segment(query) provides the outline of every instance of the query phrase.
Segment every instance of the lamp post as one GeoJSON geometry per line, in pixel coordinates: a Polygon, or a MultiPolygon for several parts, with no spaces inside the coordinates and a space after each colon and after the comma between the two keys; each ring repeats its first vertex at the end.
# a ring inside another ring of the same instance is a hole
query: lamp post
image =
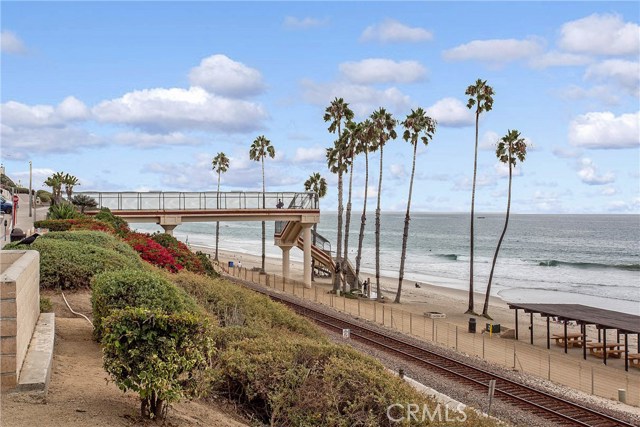
{"type": "Polygon", "coordinates": [[[29,196],[28,194],[29,200],[29,217],[32,217],[32,211],[34,208],[34,206],[32,194],[32,162],[30,159],[29,164],[29,196]]]}

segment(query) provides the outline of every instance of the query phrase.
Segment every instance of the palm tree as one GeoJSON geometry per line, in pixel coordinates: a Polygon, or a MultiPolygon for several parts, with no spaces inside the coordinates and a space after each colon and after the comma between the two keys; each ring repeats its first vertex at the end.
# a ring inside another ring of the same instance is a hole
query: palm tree
{"type": "Polygon", "coordinates": [[[380,149],[380,166],[377,197],[377,205],[375,215],[375,243],[376,281],[376,300],[381,301],[380,274],[380,226],[382,179],[383,171],[383,150],[384,146],[389,139],[394,139],[398,136],[395,131],[397,120],[393,119],[391,113],[387,113],[384,108],[382,108],[372,113],[371,118],[377,137],[376,149],[380,149]]]}
{"type": "MultiPolygon", "coordinates": [[[[325,122],[331,122],[328,128],[329,132],[337,134],[338,138],[334,143],[334,147],[327,149],[327,158],[329,169],[334,173],[338,174],[338,220],[336,259],[336,265],[341,265],[342,228],[342,214],[343,210],[342,195],[342,174],[344,173],[342,155],[341,150],[334,153],[331,152],[341,145],[340,140],[342,135],[341,128],[342,121],[351,121],[354,115],[353,111],[349,109],[348,104],[341,98],[336,97],[325,110],[324,119],[325,122]]],[[[335,292],[339,286],[340,274],[335,274],[333,286],[335,292]]]]}
{"type": "MultiPolygon", "coordinates": [[[[349,121],[346,125],[347,128],[344,132],[345,141],[344,150],[345,148],[344,157],[350,162],[349,169],[349,186],[346,213],[345,227],[343,267],[343,271],[346,271],[346,266],[348,262],[348,254],[349,236],[351,217],[352,203],[351,205],[352,197],[353,171],[355,161],[356,147],[359,141],[362,129],[361,124],[349,121]]],[[[346,282],[345,282],[343,291],[346,291],[346,282]]],[[[356,275],[355,281],[359,280],[356,275]]]]}
{"type": "Polygon", "coordinates": [[[491,319],[488,313],[490,292],[496,261],[502,242],[507,230],[509,219],[511,200],[512,178],[512,170],[516,165],[517,161],[523,162],[526,156],[527,148],[525,140],[520,136],[520,132],[516,130],[509,130],[507,134],[499,141],[496,151],[496,155],[500,162],[508,164],[509,168],[509,175],[508,194],[507,207],[504,227],[498,242],[497,247],[493,259],[485,296],[485,300],[482,315],[487,318],[491,319]]]}
{"type": "MultiPolygon", "coordinates": [[[[304,182],[305,191],[311,191],[315,193],[318,200],[326,196],[327,190],[327,184],[325,179],[317,172],[311,174],[309,178],[304,182]]],[[[314,234],[313,239],[313,245],[316,245],[317,223],[315,223],[313,227],[314,234]]],[[[314,278],[313,273],[315,265],[315,260],[312,260],[312,279],[314,278]]]]}
{"type": "MultiPolygon", "coordinates": [[[[217,173],[218,178],[217,181],[216,208],[219,209],[219,199],[220,185],[221,173],[227,172],[229,167],[229,159],[224,152],[220,152],[212,159],[212,167],[213,171],[217,173]]],[[[215,257],[215,261],[219,260],[218,256],[219,238],[219,220],[216,223],[216,238],[215,257]]]]}
{"type": "Polygon", "coordinates": [[[52,191],[52,203],[53,205],[61,203],[62,199],[61,190],[62,186],[64,183],[64,179],[65,175],[64,172],[57,172],[52,175],[45,180],[44,185],[51,187],[52,191]]]}
{"type": "Polygon", "coordinates": [[[80,207],[80,211],[83,215],[86,208],[96,208],[97,204],[96,200],[85,194],[74,195],[71,201],[72,204],[80,207]]]}
{"type": "Polygon", "coordinates": [[[376,129],[370,119],[366,119],[361,125],[361,131],[359,140],[356,149],[356,154],[364,153],[365,157],[365,174],[364,197],[360,228],[359,234],[358,247],[356,259],[354,286],[357,286],[361,264],[361,258],[363,241],[366,222],[366,212],[368,196],[368,189],[369,167],[368,155],[374,144],[377,137],[376,129]]]}
{"type": "Polygon", "coordinates": [[[413,110],[402,123],[405,129],[403,136],[404,140],[410,142],[413,146],[413,157],[412,168],[404,227],[398,287],[396,297],[394,303],[400,303],[405,261],[410,219],[410,208],[411,202],[418,142],[421,140],[426,147],[431,139],[432,139],[436,129],[436,121],[427,115],[421,107],[416,110],[413,110]]]}
{"type": "MultiPolygon", "coordinates": [[[[260,161],[262,166],[263,207],[264,209],[266,204],[265,191],[264,157],[274,158],[275,154],[275,150],[270,141],[263,134],[255,139],[250,148],[250,159],[256,161],[260,161]]],[[[265,273],[265,260],[266,254],[265,250],[266,234],[266,226],[264,221],[262,221],[262,256],[261,273],[265,273]]]]}
{"type": "Polygon", "coordinates": [[[465,94],[469,96],[467,106],[470,110],[474,105],[476,106],[475,135],[474,174],[473,174],[472,192],[470,226],[470,263],[468,309],[466,313],[475,315],[474,306],[474,288],[473,284],[474,276],[474,222],[475,194],[477,170],[478,140],[479,118],[480,114],[484,111],[489,111],[492,109],[494,92],[492,87],[486,84],[488,82],[478,79],[475,84],[468,87],[465,94]]]}
{"type": "Polygon", "coordinates": [[[78,178],[74,176],[67,173],[62,179],[62,183],[63,183],[65,187],[65,191],[67,195],[67,199],[70,203],[71,202],[73,191],[73,187],[76,185],[80,185],[78,178]]]}

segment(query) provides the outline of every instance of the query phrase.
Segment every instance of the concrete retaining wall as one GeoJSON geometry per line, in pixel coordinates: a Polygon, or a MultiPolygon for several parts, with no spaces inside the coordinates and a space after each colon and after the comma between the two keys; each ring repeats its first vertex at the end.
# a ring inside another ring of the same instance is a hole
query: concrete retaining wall
{"type": "Polygon", "coordinates": [[[0,251],[0,384],[2,391],[14,388],[17,384],[21,369],[40,312],[39,303],[39,252],[31,250],[0,251]]]}

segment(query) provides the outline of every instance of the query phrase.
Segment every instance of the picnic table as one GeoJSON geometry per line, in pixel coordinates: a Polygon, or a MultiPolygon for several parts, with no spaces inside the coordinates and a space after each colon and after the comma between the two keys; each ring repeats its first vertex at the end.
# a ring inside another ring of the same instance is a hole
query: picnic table
{"type": "Polygon", "coordinates": [[[640,368],[640,353],[630,353],[632,354],[628,354],[628,359],[630,363],[631,366],[635,367],[640,368]]]}
{"type": "MultiPolygon", "coordinates": [[[[582,338],[583,337],[582,333],[568,333],[566,337],[567,337],[567,347],[582,347],[583,343],[582,338]]],[[[564,347],[564,342],[566,336],[558,334],[553,334],[552,336],[558,346],[564,347]]],[[[588,343],[592,340],[587,340],[588,343]]]]}
{"type": "Polygon", "coordinates": [[[587,347],[590,351],[590,354],[600,358],[604,358],[604,353],[606,347],[606,351],[607,357],[616,358],[621,358],[621,354],[624,353],[624,350],[620,350],[620,346],[624,344],[615,342],[617,343],[607,343],[606,346],[602,343],[587,343],[587,347]]]}

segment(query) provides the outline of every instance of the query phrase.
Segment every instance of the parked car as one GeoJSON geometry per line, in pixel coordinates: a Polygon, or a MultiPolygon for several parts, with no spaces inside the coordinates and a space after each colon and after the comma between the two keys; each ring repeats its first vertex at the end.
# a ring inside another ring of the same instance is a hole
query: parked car
{"type": "Polygon", "coordinates": [[[1,212],[4,213],[11,214],[13,209],[13,205],[12,202],[8,201],[2,196],[0,196],[1,212]]]}

